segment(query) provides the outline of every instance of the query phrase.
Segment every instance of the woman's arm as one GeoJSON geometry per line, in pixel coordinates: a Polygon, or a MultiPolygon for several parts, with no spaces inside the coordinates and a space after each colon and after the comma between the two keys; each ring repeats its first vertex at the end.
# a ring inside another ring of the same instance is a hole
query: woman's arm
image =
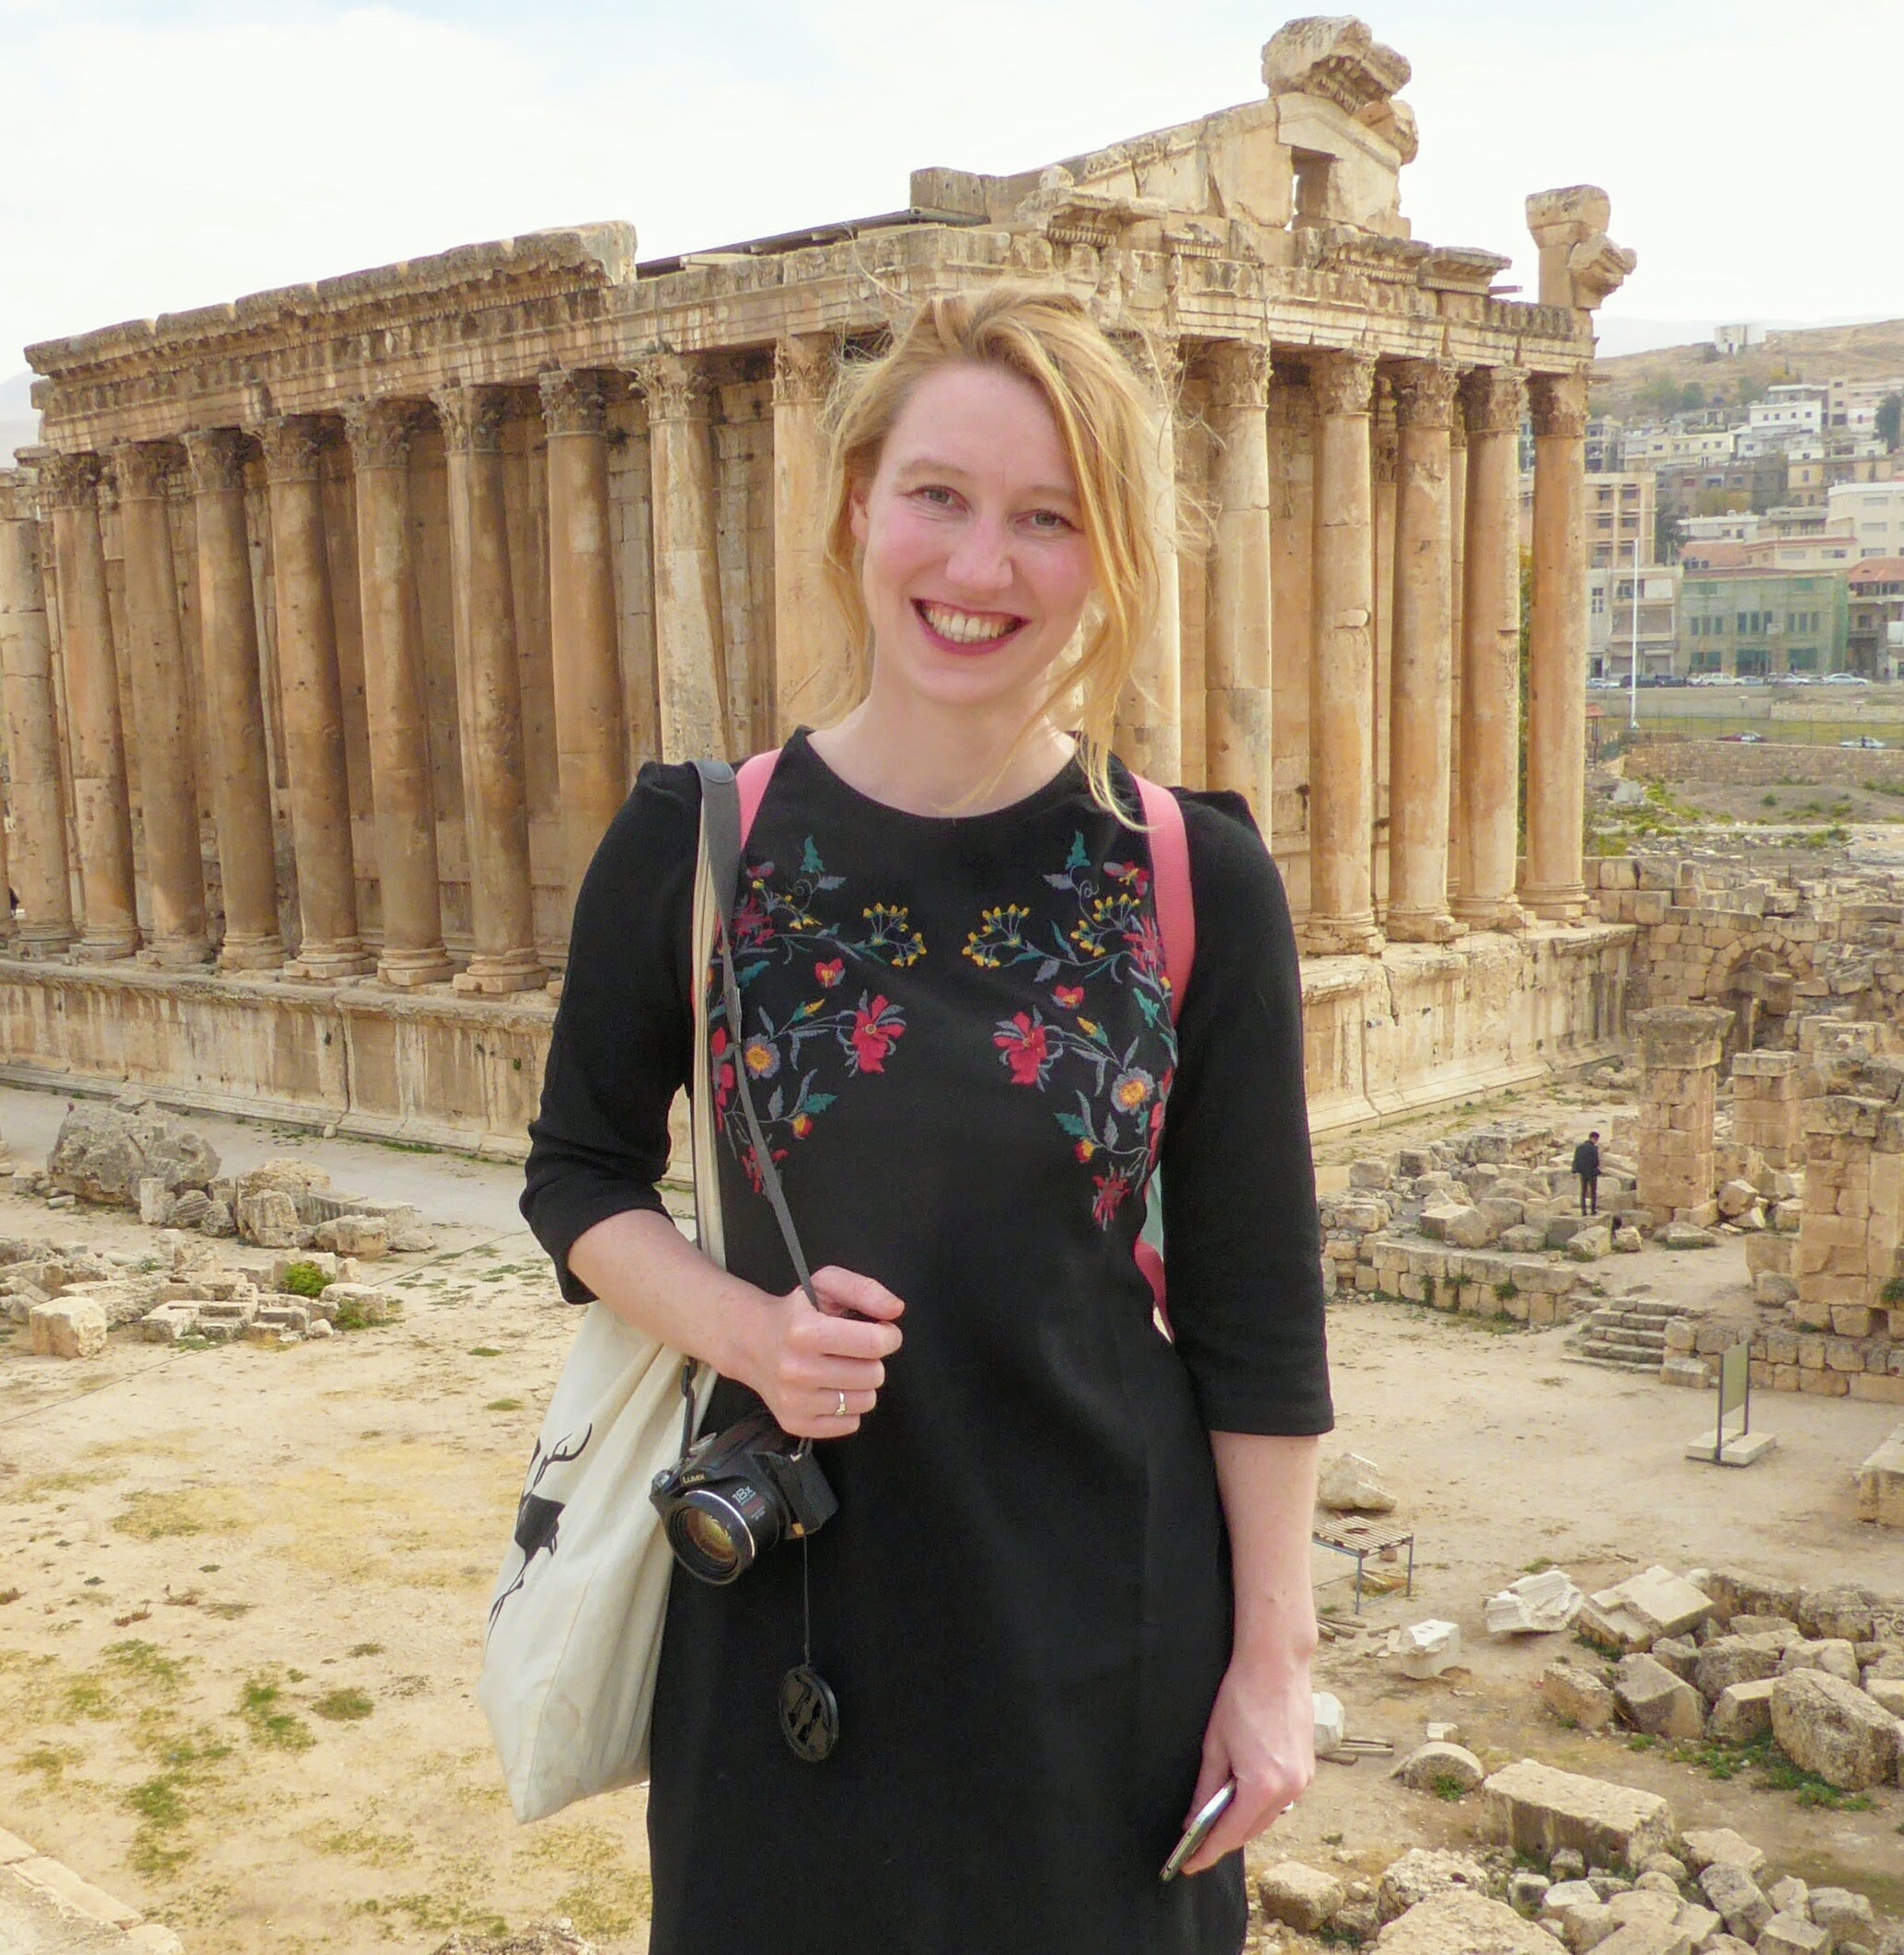
{"type": "Polygon", "coordinates": [[[1310,1661],[1317,1641],[1311,1587],[1310,1540],[1320,1441],[1315,1438],[1213,1431],[1210,1437],[1231,1552],[1235,1598],[1232,1658],[1206,1727],[1200,1775],[1185,1822],[1232,1776],[1238,1781],[1238,1795],[1204,1845],[1183,1868],[1186,1875],[1204,1871],[1264,1831],[1302,1795],[1314,1773],[1310,1661]]]}
{"type": "Polygon", "coordinates": [[[579,1236],[569,1250],[568,1267],[604,1305],[629,1323],[756,1391],[790,1435],[819,1439],[844,1438],[872,1407],[884,1381],[884,1359],[898,1349],[903,1302],[872,1278],[831,1266],[814,1272],[814,1285],[824,1309],[816,1313],[798,1288],[778,1298],[721,1269],[685,1239],[669,1217],[643,1209],[628,1209],[605,1219],[579,1236]]]}

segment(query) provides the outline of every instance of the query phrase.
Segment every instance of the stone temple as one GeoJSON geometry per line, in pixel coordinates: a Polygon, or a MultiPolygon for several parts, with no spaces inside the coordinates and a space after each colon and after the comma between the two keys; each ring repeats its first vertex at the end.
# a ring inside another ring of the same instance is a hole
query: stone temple
{"type": "Polygon", "coordinates": [[[1153,777],[1247,792],[1287,878],[1304,945],[1312,1111],[1321,1127],[1530,1078],[1615,1041],[1632,926],[1598,920],[1582,893],[1586,594],[1584,428],[1595,308],[1633,267],[1593,188],[1530,195],[1539,301],[1496,287],[1504,256],[1413,238],[1399,188],[1417,147],[1404,60],[1350,17],[1292,21],[1263,51],[1264,92],[1240,106],[1012,177],[919,169],[903,211],[652,261],[623,223],[536,234],[32,346],[44,441],[0,476],[0,588],[12,920],[0,967],[0,1073],[74,1092],[137,1083],[178,1102],[397,1137],[518,1151],[537,1092],[577,878],[642,759],[756,750],[809,712],[834,640],[817,574],[825,404],[835,366],[929,295],[1027,277],[1079,293],[1174,403],[1157,431],[1178,489],[1175,588],[1124,714],[1125,756],[1153,777]],[[1525,635],[1517,501],[1524,410],[1531,412],[1535,495],[1525,635]]]}

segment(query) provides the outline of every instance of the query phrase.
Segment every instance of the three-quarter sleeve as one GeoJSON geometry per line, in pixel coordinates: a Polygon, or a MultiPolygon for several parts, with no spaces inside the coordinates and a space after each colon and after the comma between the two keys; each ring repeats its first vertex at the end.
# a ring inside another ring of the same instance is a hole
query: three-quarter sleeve
{"type": "Polygon", "coordinates": [[[1162,1155],[1169,1309],[1174,1335],[1208,1429],[1278,1435],[1316,1435],[1332,1428],[1319,1219],[1305,1096],[1300,977],[1293,930],[1281,879],[1240,796],[1183,794],[1196,926],[1195,956],[1178,1020],[1179,1060],[1166,1117],[1162,1155]]]}
{"type": "Polygon", "coordinates": [[[699,781],[693,769],[650,764],[605,835],[583,880],[576,903],[562,993],[550,1043],[539,1113],[532,1124],[521,1211],[553,1262],[564,1299],[586,1303],[593,1294],[568,1268],[573,1243],[601,1220],[629,1209],[666,1212],[656,1186],[669,1162],[669,1110],[692,1065],[692,1017],[687,974],[699,809],[699,781]]]}

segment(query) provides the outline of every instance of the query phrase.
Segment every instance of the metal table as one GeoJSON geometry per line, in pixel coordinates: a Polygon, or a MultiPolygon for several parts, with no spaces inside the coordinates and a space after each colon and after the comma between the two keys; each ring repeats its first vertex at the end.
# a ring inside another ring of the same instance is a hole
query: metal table
{"type": "Polygon", "coordinates": [[[1415,1536],[1412,1528],[1362,1517],[1343,1515],[1312,1529],[1312,1544],[1352,1559],[1356,1565],[1354,1613],[1359,1614],[1362,1604],[1365,1565],[1369,1556],[1388,1553],[1407,1546],[1407,1595],[1412,1598],[1415,1536]]]}

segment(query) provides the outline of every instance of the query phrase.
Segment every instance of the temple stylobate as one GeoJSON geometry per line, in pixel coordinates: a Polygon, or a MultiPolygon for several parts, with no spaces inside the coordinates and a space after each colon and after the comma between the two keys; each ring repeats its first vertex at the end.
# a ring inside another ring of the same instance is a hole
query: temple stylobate
{"type": "Polygon", "coordinates": [[[1311,1094],[1319,1125],[1531,1077],[1613,1038],[1628,931],[1587,920],[1581,884],[1586,645],[1584,433],[1594,309],[1633,263],[1607,236],[1608,200],[1587,186],[1530,195],[1538,298],[1496,286],[1505,257],[1414,239],[1399,195],[1417,143],[1402,57],[1344,17],[1291,22],[1263,51],[1264,95],[1240,106],[1014,177],[920,169],[903,211],[650,262],[625,224],[542,233],[32,346],[44,441],[0,476],[0,593],[12,924],[0,971],[0,1074],[74,1090],[134,1082],[182,1102],[514,1151],[536,1098],[577,880],[642,760],[759,749],[813,713],[837,644],[820,575],[825,399],[838,364],[932,295],[1028,278],[1079,294],[1156,383],[1159,450],[1176,492],[1169,596],[1122,713],[1121,750],[1147,774],[1247,794],[1284,870],[1304,948],[1311,1094]],[[1519,449],[1529,413],[1535,462],[1529,616],[1523,620],[1519,449]]]}

